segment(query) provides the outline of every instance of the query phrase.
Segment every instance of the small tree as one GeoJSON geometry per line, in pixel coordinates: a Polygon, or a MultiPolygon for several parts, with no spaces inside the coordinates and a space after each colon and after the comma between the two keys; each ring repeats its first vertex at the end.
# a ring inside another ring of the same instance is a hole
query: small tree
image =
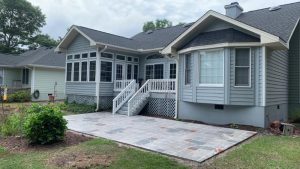
{"type": "Polygon", "coordinates": [[[155,21],[149,21],[145,23],[144,23],[143,27],[143,31],[146,32],[149,30],[161,29],[162,28],[170,27],[172,26],[172,22],[166,19],[158,19],[154,22],[155,21]]]}
{"type": "Polygon", "coordinates": [[[59,41],[57,40],[52,39],[48,34],[41,34],[37,35],[29,41],[31,41],[31,42],[29,46],[29,49],[35,49],[42,46],[47,47],[54,47],[58,45],[59,41]]]}

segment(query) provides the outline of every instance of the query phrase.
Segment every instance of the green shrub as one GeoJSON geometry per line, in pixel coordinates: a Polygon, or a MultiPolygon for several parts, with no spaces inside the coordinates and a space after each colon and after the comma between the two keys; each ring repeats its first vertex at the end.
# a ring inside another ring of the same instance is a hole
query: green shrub
{"type": "Polygon", "coordinates": [[[1,127],[1,134],[5,136],[10,136],[21,135],[23,132],[23,126],[25,115],[21,113],[15,113],[13,114],[8,116],[4,122],[1,127]]]}
{"type": "Polygon", "coordinates": [[[40,107],[35,106],[31,107],[27,118],[24,125],[24,129],[26,137],[30,140],[31,143],[44,144],[50,144],[59,141],[63,140],[65,132],[67,128],[66,123],[67,125],[67,121],[63,118],[63,115],[59,108],[50,105],[42,106],[40,104],[40,107]],[[36,110],[36,112],[35,112],[31,110],[36,110]]]}
{"type": "Polygon", "coordinates": [[[26,102],[31,101],[31,96],[30,91],[24,90],[20,90],[22,91],[18,91],[12,94],[9,94],[8,97],[8,102],[26,102]]]}

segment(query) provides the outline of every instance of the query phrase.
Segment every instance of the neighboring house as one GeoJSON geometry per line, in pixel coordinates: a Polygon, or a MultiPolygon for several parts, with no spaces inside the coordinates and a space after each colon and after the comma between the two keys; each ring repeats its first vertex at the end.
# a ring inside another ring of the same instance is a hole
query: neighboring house
{"type": "Polygon", "coordinates": [[[30,90],[32,95],[35,91],[39,91],[39,97],[37,98],[31,97],[35,101],[48,100],[48,94],[56,95],[56,99],[65,99],[65,68],[65,59],[64,54],[59,53],[55,53],[53,48],[41,47],[35,50],[31,50],[19,55],[0,54],[0,86],[6,86],[11,89],[26,89],[30,90]]]}
{"type": "Polygon", "coordinates": [[[195,120],[213,124],[226,124],[231,123],[266,127],[274,120],[286,121],[288,112],[295,112],[300,106],[300,71],[299,66],[300,30],[299,26],[300,8],[300,2],[289,4],[247,12],[243,12],[243,8],[236,2],[225,6],[226,15],[213,11],[209,11],[193,23],[140,33],[130,38],[123,37],[79,26],[73,26],[56,49],[66,53],[66,94],[69,100],[84,103],[97,104],[98,108],[104,109],[113,107],[113,113],[133,115],[139,114],[142,109],[144,113],[182,119],[195,120]],[[138,86],[134,78],[144,86],[138,86]]]}

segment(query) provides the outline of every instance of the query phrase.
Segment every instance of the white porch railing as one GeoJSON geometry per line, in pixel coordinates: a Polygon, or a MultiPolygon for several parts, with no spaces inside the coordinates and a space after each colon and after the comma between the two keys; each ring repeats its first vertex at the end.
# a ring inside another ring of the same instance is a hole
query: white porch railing
{"type": "Polygon", "coordinates": [[[135,93],[137,84],[135,80],[131,80],[131,82],[116,96],[113,100],[113,114],[115,114],[122,106],[123,105],[127,102],[130,97],[135,93]]]}
{"type": "Polygon", "coordinates": [[[133,80],[115,80],[114,83],[114,91],[122,91],[127,85],[128,87],[128,84],[133,80]]]}
{"type": "Polygon", "coordinates": [[[146,81],[146,82],[132,97],[128,102],[128,116],[135,115],[144,107],[147,102],[147,100],[150,96],[150,92],[171,93],[175,93],[176,91],[176,80],[174,79],[150,79],[146,81]]]}

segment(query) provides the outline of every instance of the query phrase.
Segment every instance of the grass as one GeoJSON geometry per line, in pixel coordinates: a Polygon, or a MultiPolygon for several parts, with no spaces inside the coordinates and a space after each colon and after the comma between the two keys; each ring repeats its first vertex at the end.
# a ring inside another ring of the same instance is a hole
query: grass
{"type": "Polygon", "coordinates": [[[251,143],[242,145],[241,147],[235,150],[228,153],[223,157],[216,160],[210,164],[204,167],[208,169],[222,168],[226,169],[235,168],[255,168],[274,169],[272,168],[288,169],[299,168],[300,164],[300,137],[295,138],[291,137],[281,136],[260,136],[252,141],[251,143]]]}
{"type": "Polygon", "coordinates": [[[59,106],[62,111],[67,115],[71,114],[75,114],[90,113],[95,112],[96,106],[94,105],[79,104],[75,103],[71,103],[67,104],[63,103],[59,103],[55,105],[59,106]]]}
{"type": "MultiPolygon", "coordinates": [[[[99,155],[110,156],[113,160],[107,168],[116,169],[122,168],[123,169],[143,168],[148,169],[156,168],[173,169],[184,169],[188,167],[182,165],[177,162],[166,157],[158,154],[152,153],[130,148],[123,147],[119,147],[116,143],[103,139],[95,139],[75,146],[64,148],[59,148],[45,151],[41,151],[22,153],[7,153],[0,158],[0,168],[7,169],[19,168],[26,169],[39,169],[46,168],[50,169],[61,168],[49,162],[56,158],[60,159],[64,157],[69,154],[77,154],[75,153],[94,155],[99,155]]],[[[96,166],[101,168],[105,166],[103,166],[96,166]]],[[[1,155],[1,149],[0,151],[0,157],[1,155]]]]}

